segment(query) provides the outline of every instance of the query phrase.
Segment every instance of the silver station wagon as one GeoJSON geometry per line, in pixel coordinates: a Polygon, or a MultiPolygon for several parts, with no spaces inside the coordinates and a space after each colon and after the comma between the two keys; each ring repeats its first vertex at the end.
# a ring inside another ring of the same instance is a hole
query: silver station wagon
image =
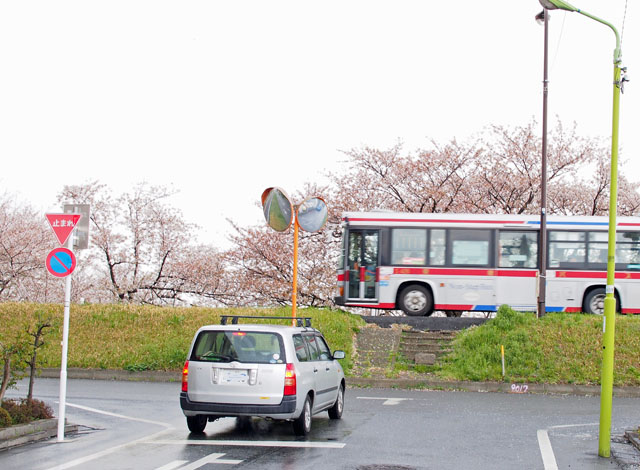
{"type": "Polygon", "coordinates": [[[220,325],[204,326],[196,332],[183,370],[180,402],[190,432],[202,434],[208,421],[213,421],[221,417],[259,417],[292,421],[294,433],[304,436],[310,432],[312,415],[328,410],[330,419],[341,419],[344,407],[345,378],[342,367],[337,360],[346,357],[343,351],[331,352],[322,334],[310,326],[310,318],[295,318],[296,326],[265,324],[238,324],[238,319],[288,319],[291,325],[292,317],[262,317],[222,316],[220,325]]]}

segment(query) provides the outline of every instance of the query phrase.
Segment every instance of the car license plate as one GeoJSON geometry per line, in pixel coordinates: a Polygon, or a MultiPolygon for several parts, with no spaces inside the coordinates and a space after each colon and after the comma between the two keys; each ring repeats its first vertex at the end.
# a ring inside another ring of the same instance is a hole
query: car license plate
{"type": "Polygon", "coordinates": [[[248,383],[248,370],[227,370],[222,370],[222,383],[248,383]]]}

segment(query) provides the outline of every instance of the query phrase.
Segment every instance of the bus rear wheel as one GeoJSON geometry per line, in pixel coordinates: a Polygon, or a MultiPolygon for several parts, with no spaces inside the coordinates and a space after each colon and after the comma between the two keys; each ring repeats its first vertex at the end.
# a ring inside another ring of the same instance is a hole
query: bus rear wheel
{"type": "Polygon", "coordinates": [[[433,311],[433,299],[429,290],[424,286],[416,284],[412,284],[402,289],[399,296],[399,305],[401,310],[408,316],[430,316],[433,311]]]}
{"type": "Polygon", "coordinates": [[[585,297],[583,303],[583,313],[603,315],[604,313],[604,302],[606,295],[604,288],[595,288],[588,293],[585,297]]]}

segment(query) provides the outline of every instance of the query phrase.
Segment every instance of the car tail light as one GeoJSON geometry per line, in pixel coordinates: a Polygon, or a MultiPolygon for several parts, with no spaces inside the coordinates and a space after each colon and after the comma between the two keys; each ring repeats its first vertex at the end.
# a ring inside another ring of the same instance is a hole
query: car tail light
{"type": "Polygon", "coordinates": [[[284,395],[287,396],[292,395],[296,395],[297,390],[296,383],[296,375],[295,368],[293,363],[287,363],[285,371],[284,390],[284,395]]]}
{"type": "Polygon", "coordinates": [[[181,387],[182,392],[188,392],[188,369],[189,361],[187,360],[184,365],[182,372],[182,389],[181,387]]]}

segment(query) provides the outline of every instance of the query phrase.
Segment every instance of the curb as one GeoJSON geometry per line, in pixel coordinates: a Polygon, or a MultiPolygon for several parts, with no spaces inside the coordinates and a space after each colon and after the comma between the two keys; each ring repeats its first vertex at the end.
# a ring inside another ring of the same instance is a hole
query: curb
{"type": "MultiPolygon", "coordinates": [[[[400,389],[417,388],[421,389],[478,392],[524,393],[588,396],[599,396],[601,389],[599,385],[551,384],[531,384],[495,382],[449,381],[427,378],[376,378],[346,377],[347,385],[354,387],[382,388],[391,389],[396,388],[400,389]]],[[[162,382],[181,382],[181,371],[138,371],[68,368],[66,377],[74,379],[162,382]]],[[[613,396],[621,398],[640,398],[640,387],[613,387],[613,396]]],[[[48,378],[60,378],[60,369],[39,369],[39,377],[48,378]]]]}
{"type": "MultiPolygon", "coordinates": [[[[520,394],[527,393],[588,396],[600,396],[601,387],[597,385],[548,384],[531,384],[495,382],[449,381],[429,379],[398,379],[376,378],[358,378],[352,377],[347,379],[348,384],[352,386],[378,388],[420,388],[432,390],[445,390],[454,391],[516,393],[520,394]]],[[[613,387],[613,394],[617,397],[640,398],[640,388],[634,387],[613,387]]]]}
{"type": "MultiPolygon", "coordinates": [[[[135,371],[102,369],[93,369],[69,368],[67,371],[67,377],[73,379],[105,380],[128,381],[163,382],[181,382],[181,371],[135,371]]],[[[46,369],[38,369],[38,377],[47,378],[60,378],[60,369],[44,368],[46,369]]]]}
{"type": "MultiPolygon", "coordinates": [[[[0,429],[0,451],[21,445],[34,442],[48,439],[57,436],[58,419],[54,418],[35,421],[31,423],[19,425],[15,425],[5,429],[0,429]]],[[[65,436],[74,433],[78,432],[78,426],[74,424],[66,424],[64,432],[65,436]]]]}
{"type": "Polygon", "coordinates": [[[625,436],[629,441],[632,445],[640,451],[640,437],[638,432],[634,431],[625,431],[625,436]]]}

